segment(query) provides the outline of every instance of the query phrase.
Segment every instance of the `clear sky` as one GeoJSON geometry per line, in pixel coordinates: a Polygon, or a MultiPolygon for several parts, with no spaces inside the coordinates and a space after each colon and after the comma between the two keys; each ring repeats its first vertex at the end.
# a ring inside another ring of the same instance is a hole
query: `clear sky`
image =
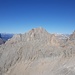
{"type": "Polygon", "coordinates": [[[33,28],[40,27],[41,27],[45,28],[48,32],[55,33],[72,33],[73,31],[74,29],[75,31],[75,0],[0,0],[0,32],[5,33],[24,33],[33,28]]]}

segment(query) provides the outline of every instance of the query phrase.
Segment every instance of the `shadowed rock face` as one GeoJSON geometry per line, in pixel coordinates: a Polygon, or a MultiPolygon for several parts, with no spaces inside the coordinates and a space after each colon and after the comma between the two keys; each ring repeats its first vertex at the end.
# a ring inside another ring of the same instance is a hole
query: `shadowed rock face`
{"type": "MultiPolygon", "coordinates": [[[[46,31],[45,29],[41,28],[35,28],[24,34],[19,34],[15,35],[9,40],[4,44],[0,46],[0,75],[75,75],[75,64],[74,66],[75,60],[75,43],[73,39],[73,41],[67,38],[62,40],[63,39],[59,39],[55,34],[51,34],[46,31]]],[[[71,38],[72,34],[71,36],[68,38],[71,38]]],[[[74,38],[73,36],[72,38],[74,38]]]]}

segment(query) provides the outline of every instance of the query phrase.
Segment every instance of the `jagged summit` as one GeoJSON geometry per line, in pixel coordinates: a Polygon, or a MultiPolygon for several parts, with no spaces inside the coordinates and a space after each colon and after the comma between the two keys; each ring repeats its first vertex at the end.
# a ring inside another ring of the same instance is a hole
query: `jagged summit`
{"type": "Polygon", "coordinates": [[[34,36],[37,35],[48,34],[48,33],[44,28],[40,27],[39,28],[35,28],[31,30],[28,32],[29,36],[33,36],[34,34],[34,36]]]}
{"type": "Polygon", "coordinates": [[[33,41],[37,42],[37,41],[41,43],[46,43],[50,45],[58,46],[63,42],[62,38],[63,40],[64,38],[66,41],[67,37],[65,38],[65,36],[62,37],[62,35],[59,36],[58,34],[56,37],[56,34],[51,34],[47,32],[44,28],[40,27],[38,28],[34,28],[27,32],[28,33],[22,34],[17,34],[15,35],[4,44],[10,44],[8,43],[12,44],[22,42],[31,42],[29,41],[35,42],[33,41]],[[60,39],[60,38],[61,38],[61,39],[60,39]]]}
{"type": "Polygon", "coordinates": [[[10,39],[5,43],[8,44],[10,43],[11,44],[22,42],[32,42],[33,44],[33,42],[37,43],[38,42],[51,45],[60,45],[60,41],[59,43],[60,39],[58,38],[56,38],[58,37],[54,35],[56,34],[51,34],[47,32],[44,28],[38,27],[40,28],[35,28],[31,30],[24,34],[17,34],[13,36],[14,37],[10,39]]]}
{"type": "Polygon", "coordinates": [[[24,42],[28,41],[32,41],[33,39],[33,41],[37,40],[40,41],[49,40],[50,36],[50,35],[44,28],[38,27],[40,28],[35,28],[31,30],[24,34],[17,34],[15,35],[5,43],[9,43],[12,42],[10,43],[18,42],[22,42],[26,41],[24,42]]]}
{"type": "Polygon", "coordinates": [[[42,32],[44,31],[45,33],[46,30],[44,28],[40,27],[36,28],[34,28],[29,31],[36,31],[39,32],[37,31],[42,32]]]}

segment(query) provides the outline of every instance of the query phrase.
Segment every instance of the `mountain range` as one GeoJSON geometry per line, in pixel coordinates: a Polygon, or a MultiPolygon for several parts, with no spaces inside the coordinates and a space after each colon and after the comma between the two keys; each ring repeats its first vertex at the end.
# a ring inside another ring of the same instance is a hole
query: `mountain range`
{"type": "Polygon", "coordinates": [[[0,45],[5,43],[8,39],[12,38],[14,34],[10,34],[4,33],[0,33],[0,45]]]}
{"type": "Polygon", "coordinates": [[[75,31],[71,34],[67,36],[63,35],[52,34],[47,32],[46,30],[40,27],[41,28],[35,28],[29,31],[24,34],[17,34],[12,37],[12,38],[7,40],[4,44],[0,45],[0,75],[75,75],[75,31]]]}

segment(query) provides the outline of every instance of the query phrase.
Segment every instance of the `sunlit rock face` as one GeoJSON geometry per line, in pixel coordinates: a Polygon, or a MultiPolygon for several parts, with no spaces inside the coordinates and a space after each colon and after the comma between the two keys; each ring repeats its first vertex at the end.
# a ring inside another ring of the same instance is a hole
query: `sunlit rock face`
{"type": "Polygon", "coordinates": [[[60,37],[62,38],[61,34],[59,38],[59,36],[55,34],[51,34],[49,33],[44,29],[40,27],[41,28],[35,28],[24,34],[19,34],[15,35],[4,44],[0,46],[0,75],[75,75],[75,64],[74,66],[75,62],[75,40],[73,39],[73,42],[71,39],[75,37],[74,36],[73,37],[74,33],[68,37],[67,37],[64,39],[60,39],[60,37]]]}

